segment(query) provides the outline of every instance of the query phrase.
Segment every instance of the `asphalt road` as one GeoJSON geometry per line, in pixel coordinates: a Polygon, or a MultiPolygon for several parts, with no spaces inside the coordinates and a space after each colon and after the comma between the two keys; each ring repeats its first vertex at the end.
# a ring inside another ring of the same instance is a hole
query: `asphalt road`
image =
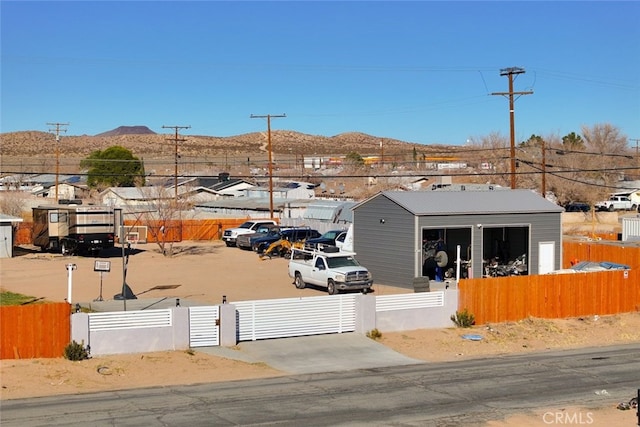
{"type": "MultiPolygon", "coordinates": [[[[306,374],[266,379],[65,396],[3,401],[0,415],[2,427],[57,426],[248,426],[267,425],[290,426],[472,426],[530,409],[568,405],[600,406],[628,400],[635,395],[640,384],[640,344],[624,346],[511,356],[477,360],[409,365],[327,373],[306,374]]],[[[608,426],[606,420],[593,419],[592,426],[608,426]]]]}

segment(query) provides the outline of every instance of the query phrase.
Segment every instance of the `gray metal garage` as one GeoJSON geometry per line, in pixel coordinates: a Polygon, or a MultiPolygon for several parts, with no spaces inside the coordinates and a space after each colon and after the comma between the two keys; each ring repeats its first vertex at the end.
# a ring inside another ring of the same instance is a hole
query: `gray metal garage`
{"type": "Polygon", "coordinates": [[[24,219],[0,213],[0,258],[10,258],[13,256],[14,238],[14,234],[13,224],[18,222],[22,222],[24,219]]]}
{"type": "Polygon", "coordinates": [[[497,266],[508,266],[520,263],[524,265],[519,274],[540,274],[557,269],[561,266],[562,246],[561,207],[528,190],[490,189],[481,191],[387,191],[379,193],[353,207],[354,247],[359,261],[373,272],[375,282],[407,288],[413,287],[413,278],[427,276],[432,280],[441,281],[451,277],[481,277],[494,274],[497,266]],[[459,268],[457,261],[458,251],[461,259],[459,268]]]}

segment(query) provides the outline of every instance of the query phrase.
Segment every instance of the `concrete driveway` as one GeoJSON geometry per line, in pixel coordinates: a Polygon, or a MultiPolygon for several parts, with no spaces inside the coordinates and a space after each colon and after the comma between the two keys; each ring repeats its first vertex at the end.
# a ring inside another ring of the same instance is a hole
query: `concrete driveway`
{"type": "Polygon", "coordinates": [[[355,333],[321,335],[242,342],[233,348],[221,347],[196,348],[197,351],[221,357],[238,360],[250,363],[264,363],[273,368],[291,374],[308,374],[405,365],[421,364],[423,361],[407,357],[363,335],[355,333]]]}

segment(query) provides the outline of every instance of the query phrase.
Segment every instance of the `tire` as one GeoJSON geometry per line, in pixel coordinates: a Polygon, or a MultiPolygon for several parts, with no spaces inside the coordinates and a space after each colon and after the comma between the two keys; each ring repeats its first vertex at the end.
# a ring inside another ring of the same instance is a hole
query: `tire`
{"type": "Polygon", "coordinates": [[[227,241],[225,242],[227,247],[230,247],[234,245],[231,243],[231,242],[227,241]]]}
{"type": "Polygon", "coordinates": [[[636,204],[634,204],[631,206],[631,210],[633,211],[637,211],[638,207],[636,204]]]}
{"type": "Polygon", "coordinates": [[[338,292],[337,291],[335,284],[333,280],[329,279],[327,286],[327,291],[329,295],[334,295],[338,292]]]}
{"type": "Polygon", "coordinates": [[[305,289],[306,285],[306,284],[303,280],[301,274],[297,272],[295,275],[294,283],[296,288],[299,289],[305,289]]]}
{"type": "Polygon", "coordinates": [[[63,241],[60,243],[60,247],[61,253],[63,256],[67,256],[71,255],[71,250],[70,252],[69,244],[64,241],[63,241]]]}
{"type": "Polygon", "coordinates": [[[615,206],[611,205],[608,207],[608,211],[610,212],[613,212],[614,211],[614,207],[615,206]]]}

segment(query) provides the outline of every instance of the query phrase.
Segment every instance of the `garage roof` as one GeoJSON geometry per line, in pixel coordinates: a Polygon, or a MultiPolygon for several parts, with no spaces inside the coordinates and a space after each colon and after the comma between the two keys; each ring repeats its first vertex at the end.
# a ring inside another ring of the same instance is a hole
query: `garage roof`
{"type": "Polygon", "coordinates": [[[23,222],[23,219],[18,217],[13,216],[1,213],[0,214],[0,223],[6,223],[23,222]]]}
{"type": "Polygon", "coordinates": [[[547,200],[530,190],[522,189],[511,190],[459,191],[388,191],[382,192],[372,198],[383,196],[387,198],[416,215],[473,214],[522,213],[562,212],[563,208],[547,200]]]}

